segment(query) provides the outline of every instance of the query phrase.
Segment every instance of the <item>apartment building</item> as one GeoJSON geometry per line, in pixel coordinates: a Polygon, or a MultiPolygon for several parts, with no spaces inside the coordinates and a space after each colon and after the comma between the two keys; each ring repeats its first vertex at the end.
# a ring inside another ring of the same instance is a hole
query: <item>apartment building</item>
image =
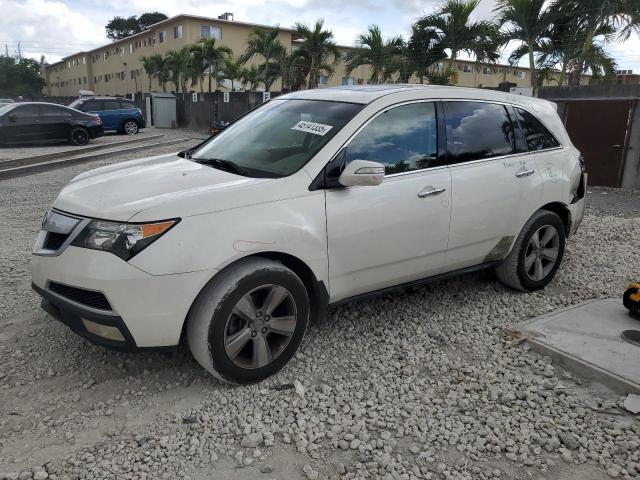
{"type": "MultiPolygon", "coordinates": [[[[137,92],[162,91],[162,86],[154,79],[149,79],[142,66],[141,58],[158,53],[163,55],[170,50],[178,50],[186,45],[197,43],[201,38],[215,37],[219,43],[232,49],[236,58],[244,52],[250,31],[257,26],[272,28],[268,26],[235,21],[232,14],[226,13],[217,18],[189,15],[179,15],[160,22],[145,31],[90,51],[76,53],[46,67],[46,85],[43,92],[48,96],[76,96],[80,90],[90,90],[99,95],[125,95],[137,92]]],[[[530,86],[530,69],[506,65],[486,64],[462,60],[455,60],[457,85],[471,87],[497,87],[500,83],[509,82],[520,87],[530,86]]],[[[351,47],[339,46],[342,56],[335,68],[333,75],[320,77],[320,86],[329,86],[366,84],[370,74],[369,66],[361,66],[347,74],[344,57],[351,47]]],[[[296,49],[296,30],[280,27],[279,38],[282,44],[290,50],[296,49]]],[[[279,80],[271,89],[279,92],[281,86],[279,80]]],[[[175,86],[170,81],[167,85],[168,92],[174,90],[175,86]]],[[[259,64],[261,60],[255,57],[249,63],[259,64]]],[[[191,91],[200,91],[200,85],[193,85],[191,91]]],[[[418,83],[418,78],[411,78],[412,83],[418,83]]],[[[209,84],[204,82],[204,90],[209,84]]]]}

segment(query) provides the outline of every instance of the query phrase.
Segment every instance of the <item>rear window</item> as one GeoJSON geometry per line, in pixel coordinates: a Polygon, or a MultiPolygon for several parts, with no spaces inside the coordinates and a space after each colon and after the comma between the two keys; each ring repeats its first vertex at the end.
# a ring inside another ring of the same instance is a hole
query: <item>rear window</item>
{"type": "Polygon", "coordinates": [[[103,100],[104,108],[104,110],[117,110],[122,108],[119,100],[117,99],[106,99],[108,100],[103,100]]]}
{"type": "Polygon", "coordinates": [[[504,105],[482,102],[462,102],[446,102],[446,118],[447,146],[449,163],[458,163],[491,158],[515,153],[515,139],[513,126],[504,105]]]}
{"type": "Polygon", "coordinates": [[[542,123],[532,114],[525,110],[515,107],[516,114],[520,124],[521,129],[525,138],[527,145],[529,151],[536,151],[559,147],[560,145],[556,139],[542,123]]]}

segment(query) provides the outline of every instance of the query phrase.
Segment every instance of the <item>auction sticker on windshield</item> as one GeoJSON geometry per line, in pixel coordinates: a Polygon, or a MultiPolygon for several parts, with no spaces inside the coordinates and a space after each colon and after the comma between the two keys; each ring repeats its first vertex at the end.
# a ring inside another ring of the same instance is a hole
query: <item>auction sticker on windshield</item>
{"type": "Polygon", "coordinates": [[[317,135],[323,136],[333,128],[333,126],[312,122],[304,121],[300,121],[292,127],[292,129],[317,135]]]}

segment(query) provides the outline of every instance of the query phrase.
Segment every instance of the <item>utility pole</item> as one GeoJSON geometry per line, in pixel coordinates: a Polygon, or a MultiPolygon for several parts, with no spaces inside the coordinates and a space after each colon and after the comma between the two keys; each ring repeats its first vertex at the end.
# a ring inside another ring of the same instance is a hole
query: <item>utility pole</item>
{"type": "Polygon", "coordinates": [[[22,58],[21,57],[21,50],[20,43],[19,41],[17,45],[18,53],[18,59],[20,62],[22,58]]]}
{"type": "Polygon", "coordinates": [[[9,57],[8,45],[5,42],[5,56],[8,57],[9,57]]]}

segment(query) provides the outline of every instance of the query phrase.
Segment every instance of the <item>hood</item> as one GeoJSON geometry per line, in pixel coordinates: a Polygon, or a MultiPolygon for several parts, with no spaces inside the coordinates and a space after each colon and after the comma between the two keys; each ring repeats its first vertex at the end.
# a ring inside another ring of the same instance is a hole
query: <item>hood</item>
{"type": "Polygon", "coordinates": [[[228,194],[232,191],[275,181],[273,179],[257,178],[248,178],[207,166],[171,154],[115,164],[86,172],[76,177],[62,189],[54,204],[55,208],[79,215],[109,220],[127,221],[137,214],[136,221],[157,220],[201,214],[241,206],[249,202],[243,201],[243,195],[228,194]],[[145,212],[158,218],[143,218],[145,212]]]}

